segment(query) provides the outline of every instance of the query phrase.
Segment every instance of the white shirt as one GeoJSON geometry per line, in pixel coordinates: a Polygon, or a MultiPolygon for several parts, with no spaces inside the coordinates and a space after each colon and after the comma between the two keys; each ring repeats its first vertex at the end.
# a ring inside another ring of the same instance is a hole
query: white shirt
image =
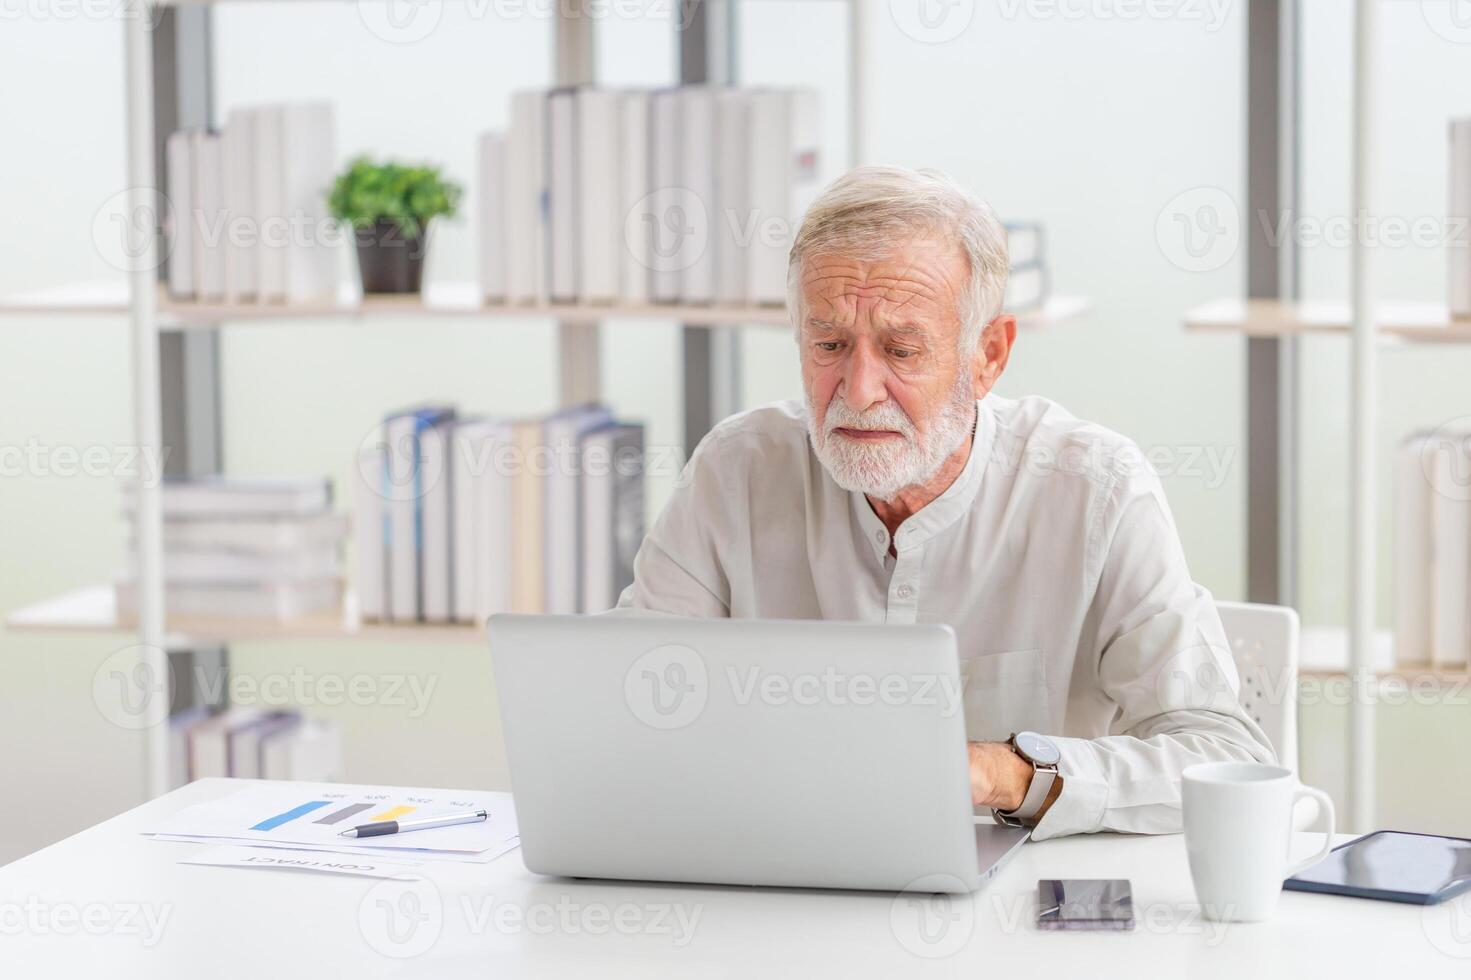
{"type": "Polygon", "coordinates": [[[968,738],[998,742],[1023,729],[1050,735],[1060,748],[1063,791],[1034,831],[1035,839],[1092,831],[1179,832],[1181,769],[1198,761],[1274,759],[1268,740],[1240,706],[1237,672],[1210,594],[1191,580],[1161,485],[1136,446],[1116,433],[1078,420],[1044,398],[1003,399],[993,394],[979,401],[973,450],[955,483],[901,525],[892,538],[863,495],[839,488],[811,449],[802,404],[782,401],[725,419],[701,442],[635,558],[635,580],[621,596],[619,607],[707,617],[824,619],[949,624],[957,634],[968,738]]]}

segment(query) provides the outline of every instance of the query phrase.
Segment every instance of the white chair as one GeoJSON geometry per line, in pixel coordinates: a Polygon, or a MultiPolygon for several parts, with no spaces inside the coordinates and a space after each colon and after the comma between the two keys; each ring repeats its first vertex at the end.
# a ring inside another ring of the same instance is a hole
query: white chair
{"type": "Polygon", "coordinates": [[[1275,749],[1280,764],[1296,774],[1298,770],[1297,726],[1297,683],[1300,622],[1296,611],[1288,607],[1248,603],[1218,602],[1217,607],[1241,682],[1240,700],[1248,715],[1257,722],[1275,749]]]}
{"type": "MultiPolygon", "coordinates": [[[[1237,668],[1241,684],[1240,699],[1248,715],[1257,722],[1275,750],[1280,764],[1297,775],[1299,770],[1297,709],[1300,620],[1295,610],[1288,607],[1261,604],[1218,602],[1217,607],[1237,668]]],[[[1314,826],[1320,808],[1314,799],[1300,799],[1294,811],[1294,826],[1300,830],[1314,826]]]]}

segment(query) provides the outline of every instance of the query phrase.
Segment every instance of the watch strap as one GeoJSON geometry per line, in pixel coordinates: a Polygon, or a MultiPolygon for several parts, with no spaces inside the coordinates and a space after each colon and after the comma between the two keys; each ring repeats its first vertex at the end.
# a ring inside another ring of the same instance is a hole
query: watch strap
{"type": "Polygon", "coordinates": [[[1059,776],[1055,767],[1034,767],[1032,779],[1022,802],[1017,808],[1011,811],[999,811],[1003,817],[1025,823],[1032,823],[1041,812],[1059,776]]]}

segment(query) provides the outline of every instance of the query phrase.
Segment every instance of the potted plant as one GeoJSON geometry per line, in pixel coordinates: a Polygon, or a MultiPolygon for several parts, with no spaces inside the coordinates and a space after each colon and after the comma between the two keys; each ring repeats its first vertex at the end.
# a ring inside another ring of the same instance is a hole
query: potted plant
{"type": "Polygon", "coordinates": [[[453,217],[462,191],[459,185],[444,178],[437,167],[404,165],[392,162],[376,163],[365,156],[354,159],[335,181],[329,195],[329,207],[334,217],[352,227],[364,293],[412,293],[421,291],[424,257],[427,250],[429,221],[438,216],[453,217]]]}

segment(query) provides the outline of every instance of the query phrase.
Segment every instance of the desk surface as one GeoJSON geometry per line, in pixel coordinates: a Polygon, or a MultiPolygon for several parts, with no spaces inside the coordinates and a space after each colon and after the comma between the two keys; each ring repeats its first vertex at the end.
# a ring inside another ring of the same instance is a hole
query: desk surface
{"type": "MultiPolygon", "coordinates": [[[[867,893],[639,884],[541,878],[526,871],[515,851],[488,865],[433,864],[422,882],[381,882],[323,874],[178,865],[206,845],[149,840],[138,835],[185,805],[224,795],[244,780],[200,780],[0,869],[0,975],[223,978],[431,976],[441,980],[459,977],[837,976],[1066,977],[1369,977],[1405,980],[1466,974],[1471,968],[1471,902],[1420,907],[1287,892],[1272,923],[1220,925],[1198,917],[1181,837],[1087,836],[1029,844],[984,891],[961,899],[867,893]],[[1131,878],[1138,925],[1131,933],[1042,933],[1034,928],[1036,879],[1056,877],[1131,878]]],[[[1317,835],[1298,834],[1297,850],[1307,853],[1317,835]]]]}

